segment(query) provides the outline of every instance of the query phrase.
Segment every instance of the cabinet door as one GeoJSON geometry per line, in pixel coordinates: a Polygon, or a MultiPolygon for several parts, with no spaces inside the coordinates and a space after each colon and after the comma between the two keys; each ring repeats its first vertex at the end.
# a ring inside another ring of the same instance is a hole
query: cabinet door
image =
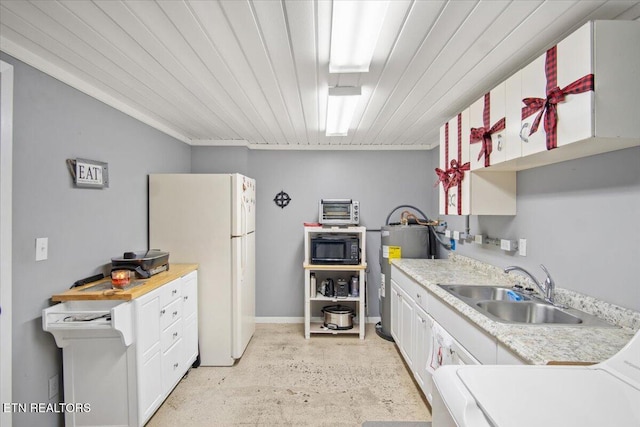
{"type": "Polygon", "coordinates": [[[439,189],[439,214],[444,215],[469,215],[470,182],[470,171],[462,171],[463,179],[459,185],[449,185],[445,191],[445,186],[453,177],[453,170],[464,167],[469,160],[469,131],[468,108],[441,127],[440,136],[440,156],[439,169],[448,176],[444,182],[440,181],[438,185],[439,189]]]}
{"type": "Polygon", "coordinates": [[[520,70],[506,80],[505,85],[505,116],[506,120],[505,139],[505,160],[512,160],[522,156],[522,147],[523,141],[520,134],[521,130],[522,122],[521,118],[522,114],[522,76],[520,70]]]}
{"type": "Polygon", "coordinates": [[[161,311],[160,300],[160,291],[154,291],[135,300],[137,321],[136,324],[136,337],[138,348],[138,352],[144,356],[151,351],[155,346],[159,346],[160,340],[160,315],[161,311]]]}
{"type": "Polygon", "coordinates": [[[182,338],[177,342],[166,352],[162,354],[162,386],[165,393],[170,393],[173,388],[184,374],[186,371],[184,364],[182,338]]]}
{"type": "Polygon", "coordinates": [[[399,292],[399,286],[391,278],[391,288],[389,291],[389,296],[391,299],[391,334],[396,343],[399,343],[400,339],[399,329],[400,325],[400,321],[401,305],[400,306],[401,298],[399,292]]]}
{"type": "Polygon", "coordinates": [[[431,404],[432,400],[432,389],[433,385],[431,372],[428,368],[428,363],[432,345],[432,333],[433,319],[421,308],[416,305],[414,319],[414,363],[413,367],[414,375],[423,392],[431,404]]]}
{"type": "MultiPolygon", "coordinates": [[[[522,97],[547,99],[547,85],[562,88],[592,73],[591,24],[586,24],[558,44],[555,48],[557,60],[557,73],[556,84],[553,86],[553,77],[547,77],[546,70],[547,57],[551,50],[542,55],[522,69],[522,97]]],[[[593,133],[593,91],[587,91],[582,93],[568,94],[557,105],[557,116],[556,127],[557,146],[565,145],[591,137],[593,133]]],[[[536,132],[529,136],[532,123],[540,112],[537,112],[526,118],[522,119],[522,155],[526,156],[547,150],[547,135],[544,128],[544,115],[536,132]]]]}
{"type": "Polygon", "coordinates": [[[414,306],[415,306],[414,302],[403,290],[399,289],[399,305],[400,309],[399,330],[399,336],[400,340],[398,344],[401,352],[408,366],[412,369],[413,363],[413,340],[414,306]]]}
{"type": "Polygon", "coordinates": [[[164,397],[162,386],[162,365],[161,363],[162,359],[159,347],[154,353],[150,354],[148,358],[140,367],[138,379],[139,397],[139,417],[140,415],[139,425],[143,425],[153,414],[163,401],[164,397]]]}
{"type": "Polygon", "coordinates": [[[144,424],[160,405],[164,397],[161,378],[161,356],[160,303],[160,288],[134,300],[136,307],[136,341],[138,347],[136,351],[138,391],[138,414],[140,425],[144,424]]]}
{"type": "Polygon", "coordinates": [[[196,359],[198,352],[198,333],[197,310],[197,274],[191,274],[185,277],[183,289],[183,301],[184,305],[183,314],[183,338],[184,360],[184,366],[186,370],[196,359]]]}
{"type": "Polygon", "coordinates": [[[469,140],[469,158],[471,170],[481,169],[487,166],[498,164],[506,161],[506,134],[504,124],[506,120],[506,84],[503,82],[472,104],[469,109],[470,139],[472,136],[472,129],[476,129],[477,134],[473,141],[469,140]],[[480,134],[489,133],[490,139],[485,142],[480,134]],[[493,128],[494,132],[489,132],[493,128]],[[480,129],[484,129],[483,133],[480,129]]]}

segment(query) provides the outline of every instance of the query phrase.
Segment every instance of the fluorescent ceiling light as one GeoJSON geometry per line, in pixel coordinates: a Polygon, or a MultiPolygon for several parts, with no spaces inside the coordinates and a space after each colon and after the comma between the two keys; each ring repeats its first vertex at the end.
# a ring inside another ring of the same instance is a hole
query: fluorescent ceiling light
{"type": "Polygon", "coordinates": [[[368,72],[375,47],[377,43],[389,2],[382,0],[333,0],[330,61],[329,68],[330,73],[363,72],[368,72]]]}
{"type": "Polygon", "coordinates": [[[346,136],[354,114],[361,91],[361,87],[329,87],[326,127],[326,136],[346,136]]]}

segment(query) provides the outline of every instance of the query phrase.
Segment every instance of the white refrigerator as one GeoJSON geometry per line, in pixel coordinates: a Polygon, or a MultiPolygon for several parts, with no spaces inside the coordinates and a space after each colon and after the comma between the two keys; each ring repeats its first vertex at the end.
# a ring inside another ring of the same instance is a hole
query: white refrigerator
{"type": "Polygon", "coordinates": [[[255,330],[255,223],[256,191],[255,180],[239,174],[150,174],[149,179],[149,247],[170,252],[169,263],[198,263],[198,328],[201,364],[205,366],[231,366],[244,352],[255,330]]]}

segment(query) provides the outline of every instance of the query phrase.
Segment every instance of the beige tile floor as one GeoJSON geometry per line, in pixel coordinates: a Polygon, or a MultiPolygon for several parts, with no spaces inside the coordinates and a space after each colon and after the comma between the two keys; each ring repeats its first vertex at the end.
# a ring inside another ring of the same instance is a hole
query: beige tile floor
{"type": "Polygon", "coordinates": [[[375,333],[373,325],[368,325],[365,340],[359,340],[356,335],[330,336],[313,335],[310,340],[304,340],[302,324],[258,324],[255,334],[241,360],[232,367],[201,367],[193,370],[182,380],[148,423],[147,427],[181,426],[359,426],[366,421],[430,421],[431,417],[428,407],[394,345],[378,337],[375,333]]]}

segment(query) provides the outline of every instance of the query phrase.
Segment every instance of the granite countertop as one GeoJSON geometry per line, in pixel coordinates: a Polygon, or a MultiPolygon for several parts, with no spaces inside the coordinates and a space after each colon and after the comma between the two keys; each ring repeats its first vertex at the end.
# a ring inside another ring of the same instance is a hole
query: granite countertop
{"type": "Polygon", "coordinates": [[[393,259],[393,264],[408,275],[434,295],[458,312],[463,317],[475,324],[519,357],[532,364],[575,364],[598,363],[611,357],[627,344],[640,327],[640,313],[598,300],[594,298],[561,288],[556,288],[556,300],[560,303],[597,316],[618,327],[597,327],[522,325],[499,323],[471,308],[464,302],[440,288],[437,284],[453,284],[511,286],[517,283],[526,284],[529,279],[519,274],[504,274],[503,269],[452,253],[449,259],[393,259]]]}

